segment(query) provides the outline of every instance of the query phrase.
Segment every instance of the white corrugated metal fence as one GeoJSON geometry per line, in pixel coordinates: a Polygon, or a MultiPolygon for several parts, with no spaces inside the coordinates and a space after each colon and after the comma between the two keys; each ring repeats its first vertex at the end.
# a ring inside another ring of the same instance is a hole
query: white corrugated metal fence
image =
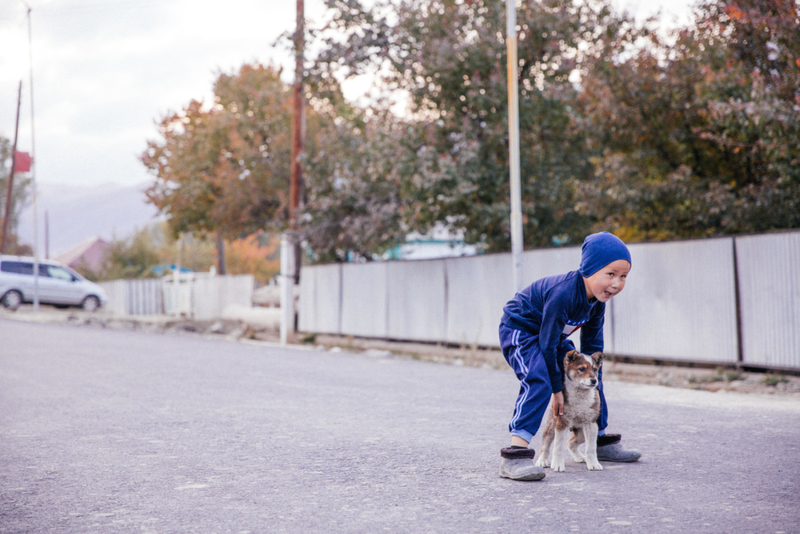
{"type": "Polygon", "coordinates": [[[149,315],[166,314],[190,317],[198,320],[220,318],[225,308],[231,305],[251,307],[254,288],[254,277],[250,275],[219,275],[213,276],[206,273],[187,273],[176,278],[172,275],[159,279],[140,279],[118,280],[101,283],[109,298],[106,309],[118,315],[149,315]]]}
{"type": "MultiPolygon", "coordinates": [[[[625,291],[613,299],[607,308],[605,329],[606,351],[619,355],[654,359],[800,369],[800,353],[795,349],[800,343],[800,231],[774,234],[630,245],[633,266],[625,291]]],[[[492,255],[420,261],[310,266],[302,267],[299,308],[300,331],[417,341],[457,343],[467,345],[498,346],[497,329],[504,304],[513,296],[510,253],[492,255]]],[[[576,270],[580,262],[580,247],[527,251],[524,255],[524,278],[529,283],[543,276],[576,270]]]]}

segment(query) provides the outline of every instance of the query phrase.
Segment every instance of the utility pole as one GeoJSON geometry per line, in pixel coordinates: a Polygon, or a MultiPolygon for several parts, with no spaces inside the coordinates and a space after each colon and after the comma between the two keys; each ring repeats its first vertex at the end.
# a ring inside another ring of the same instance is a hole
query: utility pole
{"type": "Polygon", "coordinates": [[[296,232],[298,226],[297,215],[302,195],[302,167],[299,159],[303,151],[305,130],[304,99],[303,79],[304,75],[304,0],[296,0],[297,11],[296,18],[296,29],[294,37],[295,53],[295,79],[293,89],[293,115],[290,184],[289,231],[283,234],[281,244],[281,313],[280,338],[282,344],[287,344],[289,333],[294,331],[294,286],[298,283],[301,263],[301,251],[296,232]]]}
{"type": "Polygon", "coordinates": [[[45,223],[44,235],[45,253],[45,259],[50,259],[49,234],[49,215],[47,210],[45,210],[45,215],[44,219],[45,223]]]}
{"type": "Polygon", "coordinates": [[[523,288],[522,269],[523,236],[522,227],[520,173],[520,158],[518,104],[518,62],[515,0],[506,0],[507,24],[507,65],[508,87],[509,141],[510,191],[510,221],[512,253],[512,273],[514,290],[518,291],[523,288]]]}
{"type": "Polygon", "coordinates": [[[12,162],[10,174],[8,180],[4,216],[2,230],[2,239],[0,242],[0,254],[4,254],[6,242],[8,225],[11,217],[12,202],[13,182],[16,169],[16,158],[20,109],[21,101],[21,94],[22,82],[20,80],[18,90],[18,98],[16,114],[15,129],[13,147],[11,152],[12,162]]]}
{"type": "Polygon", "coordinates": [[[304,28],[304,0],[297,0],[297,25],[295,37],[295,78],[293,91],[292,159],[290,193],[291,215],[291,228],[294,233],[294,283],[299,285],[301,262],[301,246],[296,236],[298,211],[302,202],[304,188],[303,179],[303,171],[300,158],[304,150],[305,131],[306,127],[304,93],[304,49],[305,45],[304,28]]]}
{"type": "Polygon", "coordinates": [[[39,310],[39,276],[40,272],[39,262],[38,239],[38,213],[37,190],[35,170],[36,161],[35,156],[35,145],[33,77],[32,46],[32,34],[31,23],[32,15],[30,6],[23,0],[27,8],[29,52],[29,75],[30,79],[29,83],[30,103],[31,137],[31,159],[32,157],[31,169],[34,227],[34,289],[33,304],[35,312],[39,310]]]}
{"type": "Polygon", "coordinates": [[[297,211],[300,205],[303,188],[302,168],[299,158],[303,151],[305,131],[303,70],[304,72],[304,0],[297,0],[297,26],[294,38],[295,44],[295,77],[293,89],[293,115],[292,138],[292,158],[290,184],[290,223],[292,230],[296,230],[297,224],[297,211]]]}

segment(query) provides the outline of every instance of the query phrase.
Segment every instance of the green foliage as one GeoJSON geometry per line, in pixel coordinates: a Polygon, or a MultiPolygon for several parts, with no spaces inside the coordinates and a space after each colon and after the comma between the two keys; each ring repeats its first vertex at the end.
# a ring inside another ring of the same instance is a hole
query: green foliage
{"type": "Polygon", "coordinates": [[[773,374],[766,374],[762,379],[762,383],[769,386],[776,386],[779,384],[788,382],[787,378],[781,375],[773,374]]]}
{"type": "Polygon", "coordinates": [[[160,263],[160,255],[150,239],[147,229],[135,233],[131,238],[124,240],[114,240],[111,244],[107,255],[106,266],[102,273],[98,273],[98,279],[108,280],[155,277],[151,267],[160,263]]]}
{"type": "MultiPolygon", "coordinates": [[[[524,237],[527,248],[580,242],[590,231],[609,230],[630,241],[677,239],[800,227],[800,24],[795,0],[703,0],[696,6],[694,23],[665,37],[652,30],[655,20],[639,25],[604,1],[524,0],[518,3],[519,106],[524,237]]],[[[464,233],[465,241],[487,251],[505,251],[510,245],[507,78],[504,3],[485,0],[375,0],[368,9],[360,0],[326,0],[330,17],[324,25],[310,30],[310,49],[320,51],[303,74],[307,93],[304,195],[298,225],[292,229],[307,246],[314,261],[371,260],[402,241],[408,232],[425,233],[439,224],[464,233]],[[375,75],[377,100],[361,108],[344,101],[339,81],[365,74],[375,75]],[[408,107],[402,118],[392,113],[388,94],[408,107]]],[[[156,178],[147,195],[168,216],[173,232],[222,233],[231,240],[263,229],[274,233],[288,229],[288,191],[290,171],[291,90],[274,67],[255,64],[217,78],[214,104],[193,102],[159,122],[160,140],[150,142],[141,159],[156,178]]]]}
{"type": "MultiPolygon", "coordinates": [[[[10,217],[7,230],[5,253],[22,255],[33,254],[30,246],[18,243],[17,229],[20,213],[25,206],[30,196],[31,178],[30,173],[16,173],[14,177],[11,204],[10,217]]],[[[5,210],[7,193],[12,161],[12,141],[0,135],[0,216],[0,233],[2,230],[3,217],[6,217],[5,210]]]]}
{"type": "Polygon", "coordinates": [[[196,237],[191,233],[184,235],[179,242],[166,222],[149,226],[137,231],[129,238],[112,241],[104,259],[103,266],[98,273],[85,266],[78,266],[77,270],[91,280],[98,281],[132,278],[149,278],[157,276],[152,267],[163,264],[179,264],[194,271],[207,271],[215,262],[215,245],[213,240],[203,237],[196,237]]]}
{"type": "Polygon", "coordinates": [[[694,384],[698,384],[716,382],[724,382],[728,383],[734,381],[745,379],[744,375],[739,371],[735,369],[727,369],[723,367],[717,367],[713,375],[696,376],[692,375],[688,377],[688,382],[694,384]]]}
{"type": "MultiPolygon", "coordinates": [[[[383,89],[407,94],[411,119],[395,142],[407,151],[405,155],[394,159],[409,163],[403,173],[402,212],[405,227],[424,233],[438,223],[464,231],[466,242],[476,243],[488,251],[507,250],[510,237],[509,220],[508,122],[505,30],[505,9],[503,3],[478,0],[472,2],[404,0],[398,2],[378,1],[369,10],[356,0],[328,0],[333,14],[327,32],[321,33],[324,46],[310,73],[317,80],[379,71],[383,89]]],[[[553,242],[580,241],[588,228],[589,220],[571,208],[569,179],[587,177],[591,172],[581,131],[572,127],[571,114],[576,92],[568,77],[582,58],[581,43],[598,32],[622,35],[624,22],[601,5],[598,9],[561,0],[523,1],[519,13],[519,96],[525,245],[546,246],[553,242]]]]}
{"type": "Polygon", "coordinates": [[[593,159],[595,179],[575,183],[578,211],[594,219],[595,229],[608,229],[632,240],[657,240],[762,231],[800,226],[800,71],[800,26],[794,0],[724,0],[716,2],[701,2],[696,9],[696,23],[673,34],[674,43],[649,34],[650,42],[633,54],[614,42],[604,42],[584,73],[584,90],[580,96],[582,126],[597,154],[593,159]]]}
{"type": "Polygon", "coordinates": [[[369,260],[398,243],[404,238],[401,214],[401,198],[405,185],[408,168],[408,151],[401,145],[405,126],[387,111],[368,120],[329,120],[326,127],[317,129],[313,140],[317,148],[311,148],[305,161],[306,196],[301,218],[300,236],[313,254],[313,262],[345,261],[349,256],[369,260]]]}
{"type": "MultiPolygon", "coordinates": [[[[136,232],[129,239],[113,240],[105,256],[103,267],[98,273],[84,265],[76,267],[78,271],[91,280],[111,280],[129,278],[149,278],[159,276],[152,268],[161,265],[177,265],[198,272],[207,272],[216,263],[215,239],[205,234],[185,233],[177,240],[168,224],[165,222],[151,225],[136,232]]],[[[259,283],[265,283],[279,272],[279,258],[276,251],[279,243],[275,236],[270,236],[263,233],[257,233],[247,237],[227,242],[225,249],[228,274],[252,274],[259,283]]]]}

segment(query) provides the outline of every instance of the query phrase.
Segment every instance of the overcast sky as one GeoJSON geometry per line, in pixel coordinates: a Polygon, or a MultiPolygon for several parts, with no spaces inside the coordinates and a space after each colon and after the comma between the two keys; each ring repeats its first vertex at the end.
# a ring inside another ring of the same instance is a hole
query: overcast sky
{"type": "MultiPolygon", "coordinates": [[[[177,110],[193,99],[210,99],[212,83],[219,71],[232,72],[248,61],[273,62],[285,66],[286,80],[291,80],[294,63],[288,51],[270,46],[281,33],[295,27],[295,0],[26,0],[32,11],[36,177],[39,184],[67,184],[93,186],[104,184],[137,185],[150,179],[136,156],[144,150],[147,139],[157,137],[154,122],[170,110],[177,110]]],[[[23,0],[0,0],[0,135],[13,139],[17,84],[23,80],[23,97],[18,150],[31,151],[27,7],[23,0]]],[[[617,4],[643,17],[660,7],[670,16],[686,16],[690,0],[617,0],[617,4]]],[[[317,22],[324,17],[323,0],[305,0],[307,18],[317,22]]],[[[357,86],[349,90],[354,97],[357,86]]]]}

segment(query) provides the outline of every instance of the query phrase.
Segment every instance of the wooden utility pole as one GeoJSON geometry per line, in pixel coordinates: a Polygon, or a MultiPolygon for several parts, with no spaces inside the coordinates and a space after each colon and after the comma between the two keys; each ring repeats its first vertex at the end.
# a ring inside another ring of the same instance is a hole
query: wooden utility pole
{"type": "Polygon", "coordinates": [[[221,230],[218,230],[216,236],[217,267],[218,273],[220,275],[226,275],[227,273],[226,261],[225,252],[225,246],[224,237],[221,230]]]}
{"type": "Polygon", "coordinates": [[[20,80],[18,90],[18,98],[16,114],[15,129],[13,145],[11,153],[12,161],[10,174],[8,178],[5,208],[2,230],[2,239],[0,242],[0,254],[4,254],[8,227],[11,216],[12,203],[13,183],[16,167],[16,154],[21,98],[21,91],[22,83],[20,80]]]}
{"type": "MultiPolygon", "coordinates": [[[[291,162],[290,195],[290,226],[293,233],[297,228],[298,224],[297,217],[303,193],[303,181],[302,166],[300,162],[300,157],[304,149],[305,128],[304,95],[304,46],[305,42],[304,35],[304,0],[296,0],[296,30],[294,38],[295,48],[295,77],[293,91],[292,158],[291,162]]],[[[299,271],[301,266],[300,255],[300,243],[293,243],[295,251],[294,255],[295,283],[299,283],[299,271]]]]}

